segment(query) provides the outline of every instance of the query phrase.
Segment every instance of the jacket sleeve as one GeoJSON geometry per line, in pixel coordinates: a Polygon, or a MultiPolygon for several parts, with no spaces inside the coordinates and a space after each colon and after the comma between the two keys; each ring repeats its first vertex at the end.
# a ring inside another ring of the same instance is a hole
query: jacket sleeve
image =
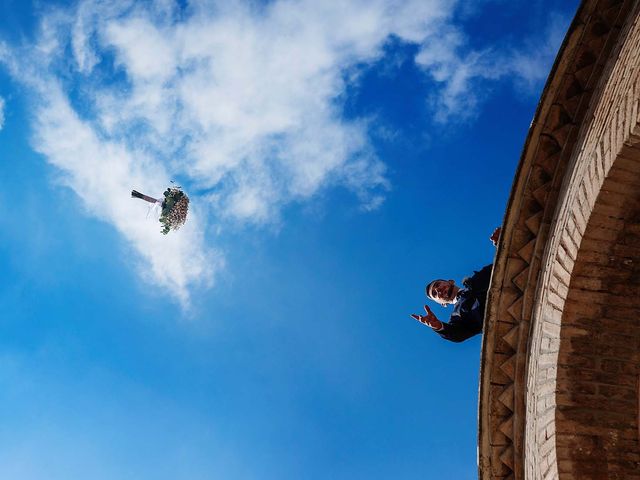
{"type": "Polygon", "coordinates": [[[484,267],[479,271],[474,272],[474,275],[465,279],[463,283],[466,287],[471,289],[475,291],[484,291],[488,290],[489,285],[493,267],[493,264],[489,264],[484,267]]]}
{"type": "Polygon", "coordinates": [[[443,328],[440,330],[433,330],[444,339],[452,342],[459,343],[482,332],[475,327],[466,324],[456,323],[447,323],[443,322],[443,328]]]}
{"type": "Polygon", "coordinates": [[[441,337],[447,340],[458,343],[463,341],[482,332],[483,320],[484,313],[483,310],[483,305],[476,297],[471,297],[464,300],[459,310],[459,314],[452,314],[449,323],[443,323],[442,330],[435,330],[441,337]]]}

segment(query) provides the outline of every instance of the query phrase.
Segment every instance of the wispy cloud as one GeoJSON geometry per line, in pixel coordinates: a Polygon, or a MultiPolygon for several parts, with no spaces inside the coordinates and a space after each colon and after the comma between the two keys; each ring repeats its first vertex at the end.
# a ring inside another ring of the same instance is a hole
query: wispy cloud
{"type": "Polygon", "coordinates": [[[433,93],[430,99],[433,106],[435,119],[442,123],[455,119],[466,119],[474,117],[478,112],[478,106],[489,93],[496,80],[507,79],[516,89],[527,94],[534,93],[536,88],[540,86],[548,74],[567,26],[567,19],[560,15],[551,13],[546,29],[538,34],[520,40],[518,45],[498,45],[480,49],[473,49],[469,44],[469,40],[462,31],[452,26],[445,31],[439,32],[441,43],[425,42],[416,58],[416,63],[430,76],[442,86],[433,93]]]}
{"type": "Polygon", "coordinates": [[[204,240],[211,224],[277,222],[282,209],[287,203],[308,200],[327,187],[342,185],[353,191],[365,209],[378,207],[389,187],[385,167],[369,144],[367,119],[346,120],[342,114],[342,101],[353,70],[380,60],[389,37],[422,46],[416,62],[437,81],[435,116],[441,120],[469,113],[482,97],[475,88],[477,79],[498,79],[512,72],[525,83],[539,75],[537,60],[516,51],[506,53],[509,67],[499,67],[504,54],[493,50],[469,51],[464,35],[452,24],[456,2],[445,0],[379,0],[340,2],[319,2],[311,0],[278,0],[264,4],[196,0],[184,8],[169,0],[104,2],[84,0],[71,9],[47,10],[34,44],[0,48],[0,57],[18,80],[24,81],[34,91],[34,147],[62,172],[64,183],[76,192],[88,212],[114,225],[144,260],[141,271],[152,282],[172,290],[182,302],[187,302],[191,284],[210,283],[223,263],[221,255],[204,240]],[[185,228],[176,235],[159,236],[156,225],[141,220],[145,207],[127,198],[130,188],[159,194],[170,179],[177,179],[192,192],[194,210],[185,228]]]}
{"type": "Polygon", "coordinates": [[[343,120],[339,98],[345,87],[344,72],[355,64],[378,59],[385,41],[391,34],[415,43],[451,13],[448,1],[352,2],[278,1],[260,7],[253,4],[198,1],[182,11],[176,3],[164,1],[139,3],[122,0],[108,4],[87,0],[72,10],[51,10],[44,15],[35,45],[6,47],[5,64],[36,93],[33,146],[63,173],[63,182],[74,190],[90,213],[113,224],[145,260],[147,278],[175,292],[182,301],[187,301],[190,284],[211,281],[223,260],[204,240],[207,220],[261,223],[276,221],[283,204],[308,199],[327,186],[345,185],[356,193],[365,208],[375,208],[387,186],[385,167],[368,144],[366,122],[343,120]],[[132,186],[150,193],[161,191],[172,177],[184,182],[195,195],[188,224],[178,235],[160,236],[155,225],[142,221],[145,209],[127,197],[132,186]]]}

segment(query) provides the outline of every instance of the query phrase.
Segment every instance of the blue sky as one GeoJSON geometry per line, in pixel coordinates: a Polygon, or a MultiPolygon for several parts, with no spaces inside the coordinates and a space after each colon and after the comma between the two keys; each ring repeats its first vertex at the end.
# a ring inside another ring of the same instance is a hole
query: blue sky
{"type": "Polygon", "coordinates": [[[462,344],[449,344],[410,318],[424,304],[424,283],[436,277],[460,279],[493,260],[490,232],[500,223],[523,142],[551,63],[577,6],[577,1],[482,1],[462,3],[439,0],[316,2],[303,0],[239,3],[196,1],[35,2],[0,1],[0,223],[0,264],[4,280],[0,284],[0,471],[10,479],[458,479],[476,479],[476,424],[479,336],[462,344]],[[186,227],[165,237],[143,203],[129,198],[130,188],[158,196],[173,178],[190,194],[192,210],[186,227]]]}

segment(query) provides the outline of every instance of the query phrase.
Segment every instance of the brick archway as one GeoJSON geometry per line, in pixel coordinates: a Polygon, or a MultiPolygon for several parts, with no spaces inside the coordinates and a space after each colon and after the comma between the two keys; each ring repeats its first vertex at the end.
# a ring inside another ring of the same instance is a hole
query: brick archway
{"type": "Polygon", "coordinates": [[[638,378],[640,367],[640,149],[625,145],[616,159],[601,187],[581,240],[566,293],[559,280],[555,280],[555,290],[565,297],[558,339],[546,338],[544,347],[548,352],[557,348],[557,374],[555,378],[555,447],[558,478],[600,479],[621,478],[631,480],[640,478],[640,452],[638,442],[638,378]]]}
{"type": "Polygon", "coordinates": [[[640,318],[640,282],[636,246],[640,176],[636,146],[640,143],[640,0],[583,0],[551,73],[529,133],[511,193],[489,293],[482,357],[479,414],[479,473],[481,479],[633,478],[638,471],[638,329],[628,324],[615,333],[597,329],[601,321],[609,329],[618,324],[623,313],[640,318]],[[636,289],[631,301],[628,288],[636,289]]]}

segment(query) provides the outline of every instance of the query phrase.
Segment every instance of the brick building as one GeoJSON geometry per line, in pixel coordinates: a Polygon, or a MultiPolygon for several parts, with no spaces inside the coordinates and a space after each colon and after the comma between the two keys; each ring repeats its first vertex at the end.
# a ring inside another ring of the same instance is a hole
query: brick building
{"type": "Polygon", "coordinates": [[[580,6],[552,70],[527,137],[510,196],[490,289],[483,343],[479,411],[479,474],[481,479],[640,479],[639,412],[640,330],[640,0],[584,0],[580,6]]]}

